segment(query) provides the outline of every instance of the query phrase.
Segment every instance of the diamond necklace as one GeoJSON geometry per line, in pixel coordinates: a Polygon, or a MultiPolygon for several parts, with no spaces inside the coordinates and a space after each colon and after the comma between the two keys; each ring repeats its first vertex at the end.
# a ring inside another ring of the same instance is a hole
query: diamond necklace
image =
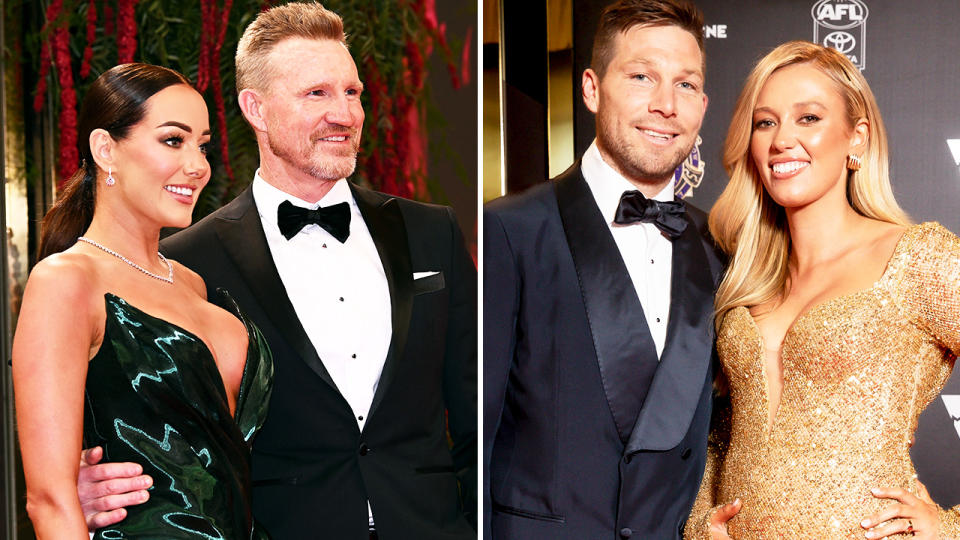
{"type": "Polygon", "coordinates": [[[80,236],[77,240],[88,243],[113,256],[121,260],[130,266],[151,277],[173,285],[173,269],[171,263],[161,253],[157,253],[159,257],[166,265],[168,269],[168,276],[166,277],[151,272],[120,254],[88,238],[80,236]]]}

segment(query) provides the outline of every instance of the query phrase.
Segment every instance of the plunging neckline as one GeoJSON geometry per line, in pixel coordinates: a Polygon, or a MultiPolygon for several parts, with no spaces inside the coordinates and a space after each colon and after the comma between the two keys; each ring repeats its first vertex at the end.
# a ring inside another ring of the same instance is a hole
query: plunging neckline
{"type": "Polygon", "coordinates": [[[883,271],[880,276],[868,287],[851,292],[842,294],[817,303],[797,316],[788,327],[782,338],[777,354],[781,364],[780,378],[781,384],[780,400],[775,411],[771,415],[770,404],[770,384],[766,362],[766,343],[755,319],[747,306],[737,306],[734,310],[741,309],[745,310],[749,325],[757,339],[760,349],[761,372],[763,376],[763,392],[765,408],[768,418],[764,423],[767,437],[771,435],[782,406],[785,376],[788,367],[783,360],[783,352],[788,340],[801,322],[811,317],[816,313],[841,301],[873,293],[889,278],[893,264],[904,247],[907,236],[922,225],[913,225],[906,228],[899,237],[891,254],[887,260],[883,271]]]}
{"type": "MultiPolygon", "coordinates": [[[[104,293],[105,300],[111,298],[129,308],[150,319],[167,325],[191,338],[201,345],[202,350],[207,354],[201,357],[212,363],[217,376],[217,380],[229,412],[229,396],[224,379],[212,350],[206,342],[195,333],[175,323],[147,312],[119,296],[109,292],[104,293]]],[[[232,313],[244,326],[247,336],[247,343],[240,385],[231,416],[235,422],[239,417],[241,399],[243,395],[243,387],[248,375],[248,369],[250,365],[251,342],[255,338],[247,321],[237,309],[237,313],[232,313]]]]}

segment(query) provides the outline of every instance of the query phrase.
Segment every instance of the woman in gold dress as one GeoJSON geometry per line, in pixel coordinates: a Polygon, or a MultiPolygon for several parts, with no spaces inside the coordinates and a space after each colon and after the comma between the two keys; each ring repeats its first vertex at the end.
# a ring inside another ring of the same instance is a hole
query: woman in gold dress
{"type": "Polygon", "coordinates": [[[716,298],[717,345],[731,405],[716,429],[712,443],[704,481],[687,526],[686,538],[724,539],[952,538],[960,535],[960,510],[937,508],[917,479],[908,449],[919,415],[946,383],[960,347],[960,239],[935,222],[912,226],[893,198],[889,182],[887,140],[874,96],[860,72],[841,53],[807,42],[790,42],[776,48],[758,63],[749,76],[735,108],[724,149],[724,165],[731,180],[710,214],[710,230],[731,261],[716,298]]]}

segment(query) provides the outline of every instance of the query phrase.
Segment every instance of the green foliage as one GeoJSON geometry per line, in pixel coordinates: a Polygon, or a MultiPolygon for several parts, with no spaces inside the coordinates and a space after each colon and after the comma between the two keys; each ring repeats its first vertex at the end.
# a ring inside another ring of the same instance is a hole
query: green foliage
{"type": "MultiPolygon", "coordinates": [[[[363,80],[366,68],[372,59],[381,80],[384,92],[389,92],[392,99],[403,95],[423,113],[426,96],[423,88],[415,88],[405,82],[405,63],[408,44],[413,43],[425,59],[434,44],[422,12],[423,7],[415,0],[328,0],[323,4],[343,17],[351,50],[363,80]]],[[[234,180],[229,179],[218,146],[225,140],[219,129],[212,83],[204,92],[211,118],[214,140],[210,157],[213,173],[209,186],[202,193],[195,211],[195,218],[199,219],[236,196],[252,179],[258,163],[256,139],[241,114],[236,101],[233,55],[243,30],[266,5],[276,3],[268,0],[235,0],[229,15],[229,21],[221,49],[219,74],[222,84],[230,165],[234,173],[234,180]]],[[[137,28],[135,61],[163,65],[179,71],[192,81],[196,81],[203,25],[200,0],[141,0],[136,4],[135,19],[137,28]]],[[[78,97],[81,102],[88,87],[98,75],[117,63],[117,32],[123,31],[114,23],[115,33],[106,33],[105,15],[108,5],[116,17],[118,0],[64,0],[63,20],[71,34],[70,48],[78,97]],[[83,80],[79,76],[81,61],[86,44],[86,20],[91,1],[96,1],[97,21],[90,75],[83,80]]],[[[46,36],[39,25],[25,32],[27,60],[39,71],[40,47],[46,36]]],[[[384,110],[376,119],[370,112],[370,97],[365,93],[364,104],[367,114],[366,127],[376,126],[378,132],[394,129],[397,120],[384,110]]],[[[368,136],[363,138],[360,152],[363,157],[384,150],[382,142],[368,136]]],[[[49,91],[54,97],[46,103],[59,107],[56,71],[52,68],[48,77],[49,91]]],[[[358,170],[354,180],[377,188],[381,184],[366,177],[363,170],[358,170]]],[[[32,9],[41,10],[36,19],[42,23],[49,0],[39,3],[30,2],[32,9]]],[[[216,4],[222,10],[223,0],[209,0],[216,4]]]]}

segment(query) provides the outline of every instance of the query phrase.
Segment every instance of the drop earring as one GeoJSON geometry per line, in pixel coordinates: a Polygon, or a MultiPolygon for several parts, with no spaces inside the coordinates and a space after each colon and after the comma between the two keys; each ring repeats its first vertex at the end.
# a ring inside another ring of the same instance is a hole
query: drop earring
{"type": "Polygon", "coordinates": [[[111,186],[115,185],[116,181],[112,174],[112,167],[108,167],[108,175],[105,181],[105,182],[107,186],[111,186]]]}
{"type": "Polygon", "coordinates": [[[856,171],[860,170],[862,163],[861,157],[850,153],[847,157],[846,166],[848,170],[852,171],[856,171]]]}

